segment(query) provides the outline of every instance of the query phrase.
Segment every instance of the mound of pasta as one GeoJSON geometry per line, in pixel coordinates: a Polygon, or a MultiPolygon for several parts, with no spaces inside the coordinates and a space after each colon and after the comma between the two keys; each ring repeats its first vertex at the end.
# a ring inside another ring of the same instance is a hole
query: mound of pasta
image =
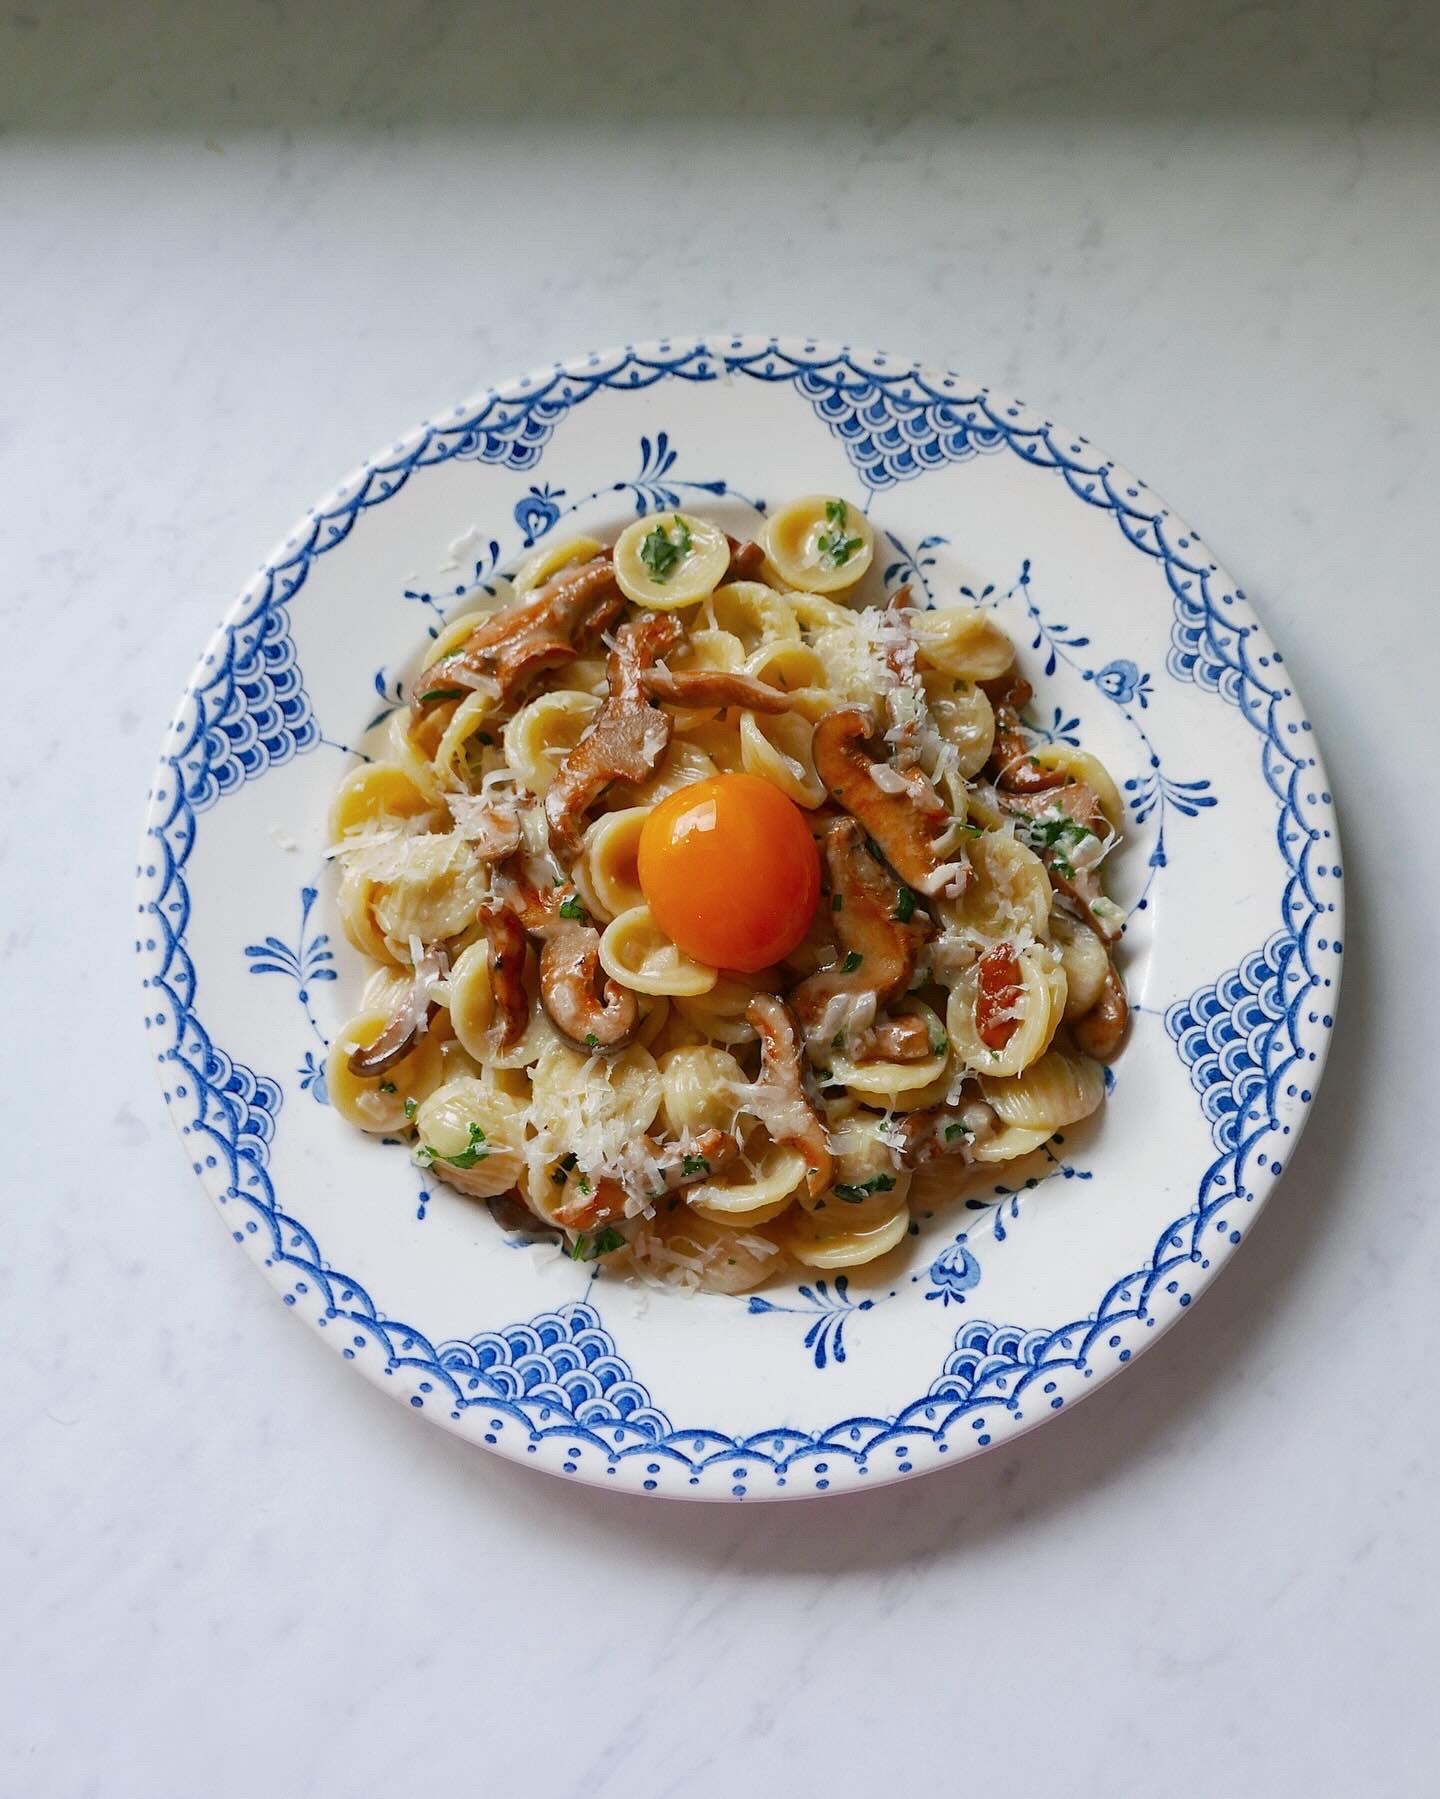
{"type": "Polygon", "coordinates": [[[341,1116],[365,1132],[408,1139],[422,1168],[475,1200],[520,1202],[582,1260],[683,1287],[742,1292],[790,1264],[846,1269],[892,1251],[910,1230],[909,1187],[923,1163],[996,1164],[1024,1155],[1098,1108],[1127,1024],[1127,999],[1112,954],[1124,917],[1102,888],[1102,866],[1122,826],[1120,797],[1101,763],[1073,747],[1033,742],[1021,718],[1032,693],[992,612],[973,606],[924,609],[905,586],[882,593],[870,523],[840,496],[811,496],[771,514],[757,541],[739,541],[690,511],[640,518],[610,546],[581,537],[540,550],[498,592],[438,632],[403,705],[382,722],[334,800],[331,823],[344,931],[374,968],[361,1007],[332,1046],[327,1089],[341,1116]]]}

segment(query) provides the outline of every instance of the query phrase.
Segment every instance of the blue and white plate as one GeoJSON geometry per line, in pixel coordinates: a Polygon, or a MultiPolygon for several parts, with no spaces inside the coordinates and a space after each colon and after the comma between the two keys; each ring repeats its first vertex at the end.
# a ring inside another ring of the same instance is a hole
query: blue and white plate
{"type": "Polygon", "coordinates": [[[1241,1242],[1292,1151],[1322,1069],[1340,977],[1341,874],[1333,811],[1318,747],[1278,651],[1192,530],[1086,440],[972,382],[893,357],[799,341],[720,337],[594,354],[501,386],[424,425],[353,474],[279,545],[206,650],[182,699],[155,780],[141,865],[139,940],[151,1045],[185,1152],[231,1234],[293,1310],[379,1388],[463,1437],[572,1480],[675,1497],[753,1499],[869,1487],[968,1457],[1040,1423],[1102,1383],[1182,1315],[1241,1242]],[[1121,781],[1131,815],[1112,890],[1132,911],[1122,957],[1137,1019],[1095,1126],[938,1204],[899,1251],[849,1278],[804,1278],[738,1298],[647,1292],[504,1230],[486,1208],[424,1178],[403,1147],[363,1139],[326,1104],[325,1046],[358,1001],[359,969],[335,926],[323,821],[353,743],[388,705],[418,645],[466,595],[554,531],[612,535],[635,514],[682,505],[745,527],[772,501],[817,489],[863,497],[891,567],[938,607],[963,597],[993,608],[1019,646],[1045,739],[1084,743],[1121,781]]]}

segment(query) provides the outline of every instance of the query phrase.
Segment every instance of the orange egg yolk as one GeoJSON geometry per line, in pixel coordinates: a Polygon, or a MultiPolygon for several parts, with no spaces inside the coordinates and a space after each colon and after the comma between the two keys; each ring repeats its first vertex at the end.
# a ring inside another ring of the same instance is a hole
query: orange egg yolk
{"type": "Polygon", "coordinates": [[[682,951],[704,964],[747,972],[762,970],[791,952],[805,936],[817,905],[820,879],[818,852],[803,812],[770,782],[747,773],[727,773],[689,785],[659,803],[646,819],[638,844],[639,882],[656,923],[682,951]]]}

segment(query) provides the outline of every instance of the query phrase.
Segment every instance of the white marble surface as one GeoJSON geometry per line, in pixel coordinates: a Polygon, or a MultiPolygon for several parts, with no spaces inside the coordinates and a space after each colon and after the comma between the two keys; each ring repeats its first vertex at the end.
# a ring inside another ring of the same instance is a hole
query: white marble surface
{"type": "Polygon", "coordinates": [[[1420,959],[1437,887],[1432,680],[1440,637],[1434,532],[1440,476],[1440,36],[1434,8],[1372,5],[792,6],[770,27],[762,7],[356,5],[59,7],[21,0],[0,23],[0,608],[11,658],[0,831],[4,1091],[13,1139],[1,1262],[0,1793],[22,1799],[427,1793],[667,1796],[760,1791],[1414,1795],[1428,1786],[1440,1557],[1436,1544],[1434,975],[1420,959]],[[873,341],[980,374],[1077,423],[1176,500],[1261,605],[1321,729],[1346,832],[1351,913],[1340,1035],[1315,1122],[1257,1233],[1192,1319],[1078,1412],[973,1465],[882,1493],[768,1509],[664,1507],[566,1487],[470,1451],[386,1402],[295,1326],[228,1243],[173,1143],[140,1041],[129,888],[142,802],[163,722],[203,636],[281,528],[363,453],[484,380],[592,343],[737,324],[873,341]]]}

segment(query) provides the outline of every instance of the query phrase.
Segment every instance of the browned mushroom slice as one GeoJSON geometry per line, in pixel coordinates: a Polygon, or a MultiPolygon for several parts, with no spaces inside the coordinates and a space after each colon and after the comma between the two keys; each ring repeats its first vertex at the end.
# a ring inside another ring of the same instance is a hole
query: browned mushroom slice
{"type": "Polygon", "coordinates": [[[417,714],[436,700],[458,697],[469,685],[467,677],[482,676],[496,681],[503,701],[513,700],[525,685],[544,670],[568,662],[577,655],[576,638],[589,629],[596,617],[617,614],[620,607],[609,553],[561,572],[535,592],[495,613],[478,626],[461,648],[425,670],[411,712],[417,714]]]}
{"type": "Polygon", "coordinates": [[[1008,811],[1026,821],[1020,835],[1044,860],[1053,886],[1070,898],[1103,938],[1113,942],[1123,926],[1123,912],[1104,895],[1098,864],[1081,854],[1081,847],[1090,837],[1103,842],[1114,834],[1094,790],[1084,782],[1067,780],[1064,784],[1036,794],[1007,793],[1002,801],[1008,811]]]}
{"type": "Polygon", "coordinates": [[[652,698],[689,707],[737,707],[760,713],[779,714],[792,709],[792,697],[784,691],[745,673],[711,668],[694,668],[671,671],[667,668],[652,668],[641,675],[642,689],[652,698]]]}
{"type": "Polygon", "coordinates": [[[830,886],[831,925],[841,954],[836,963],[803,979],[788,997],[801,1022],[812,1028],[823,1019],[832,1000],[840,996],[872,995],[878,1007],[907,990],[914,970],[916,951],[923,934],[913,920],[914,898],[866,847],[863,829],[853,818],[842,816],[831,819],[824,829],[822,844],[830,886]]]}
{"type": "Polygon", "coordinates": [[[375,1078],[383,1074],[409,1054],[422,1032],[429,1027],[438,1009],[435,1002],[424,1000],[431,982],[442,974],[444,967],[441,951],[429,947],[415,967],[411,985],[380,1034],[371,1044],[354,1049],[346,1061],[350,1072],[362,1079],[375,1078]]]}
{"type": "Polygon", "coordinates": [[[477,915],[490,947],[490,973],[492,994],[501,1029],[499,1042],[502,1049],[512,1048],[524,1034],[529,1018],[529,1002],[524,983],[525,960],[528,946],[524,927],[515,912],[506,904],[493,904],[481,908],[477,915]]]}
{"type": "Polygon", "coordinates": [[[543,944],[540,957],[539,980],[541,1003],[559,1032],[578,1048],[606,1052],[617,1050],[630,1040],[640,1019],[636,993],[610,978],[599,982],[599,932],[590,924],[567,918],[557,918],[543,926],[543,944]]]}
{"type": "Polygon", "coordinates": [[[811,1197],[818,1197],[832,1183],[833,1161],[826,1128],[806,1092],[802,1080],[799,1029],[794,1013],[784,1002],[771,994],[756,994],[745,1015],[760,1036],[762,1061],[759,1079],[750,1092],[749,1105],[774,1140],[800,1149],[807,1161],[806,1186],[811,1197]]]}
{"type": "Polygon", "coordinates": [[[760,544],[752,540],[740,541],[726,534],[730,549],[730,561],[724,578],[728,582],[757,579],[764,564],[764,550],[760,544]]]}
{"type": "Polygon", "coordinates": [[[992,704],[995,729],[992,751],[986,767],[996,786],[1007,792],[1035,794],[1061,785],[1066,778],[1063,771],[1044,767],[1032,758],[1019,714],[1034,696],[1032,687],[1013,668],[1004,675],[978,684],[992,704]]]}
{"type": "Polygon", "coordinates": [[[1069,1024],[1071,1035],[1077,1047],[1087,1054],[1102,1062],[1110,1060],[1118,1052],[1128,1025],[1129,1010],[1124,985],[1112,960],[1099,998],[1091,1010],[1069,1024]]]}
{"type": "MultiPolygon", "coordinates": [[[[641,1197],[651,1201],[665,1198],[710,1178],[739,1157],[739,1146],[732,1134],[711,1129],[681,1143],[660,1143],[645,1133],[639,1141],[642,1153],[654,1163],[659,1173],[655,1185],[641,1197]]],[[[622,1182],[607,1177],[598,1181],[590,1192],[578,1189],[563,1200],[554,1213],[557,1221],[572,1229],[588,1229],[624,1214],[627,1195],[622,1182]]]]}
{"type": "Polygon", "coordinates": [[[458,793],[446,795],[446,802],[459,834],[470,846],[477,859],[486,862],[499,862],[514,854],[521,844],[522,828],[518,807],[514,804],[491,800],[475,794],[458,793]]]}
{"type": "Polygon", "coordinates": [[[670,740],[673,722],[663,710],[650,703],[641,685],[641,675],[677,645],[683,633],[679,622],[667,614],[653,613],[621,628],[607,662],[608,692],[589,730],[566,757],[545,796],[545,809],[553,847],[565,864],[574,860],[587,811],[615,779],[642,782],[650,775],[670,740]]]}
{"type": "Polygon", "coordinates": [[[913,1168],[942,1157],[959,1157],[968,1159],[972,1137],[960,1106],[945,1106],[899,1115],[892,1119],[888,1128],[888,1139],[899,1152],[902,1167],[913,1168]]]}
{"type": "Polygon", "coordinates": [[[928,1026],[925,1020],[917,1015],[883,1019],[865,1033],[850,1054],[853,1061],[862,1062],[881,1061],[907,1063],[924,1061],[936,1053],[931,1043],[928,1026]]]}
{"type": "Polygon", "coordinates": [[[846,812],[859,821],[901,879],[921,894],[932,896],[954,882],[963,882],[969,872],[968,862],[941,855],[936,845],[950,823],[942,805],[938,813],[918,803],[914,791],[887,792],[871,775],[877,763],[865,747],[875,728],[869,714],[857,708],[846,708],[829,715],[816,726],[812,751],[817,771],[828,792],[846,812]]]}
{"type": "MultiPolygon", "coordinates": [[[[407,1000],[391,1018],[379,1036],[368,1047],[358,1047],[348,1056],[347,1065],[351,1073],[361,1078],[376,1078],[402,1060],[413,1048],[420,1033],[420,1025],[407,1000]]],[[[425,1009],[423,1015],[427,1028],[438,1008],[432,1001],[425,1009]]]]}

